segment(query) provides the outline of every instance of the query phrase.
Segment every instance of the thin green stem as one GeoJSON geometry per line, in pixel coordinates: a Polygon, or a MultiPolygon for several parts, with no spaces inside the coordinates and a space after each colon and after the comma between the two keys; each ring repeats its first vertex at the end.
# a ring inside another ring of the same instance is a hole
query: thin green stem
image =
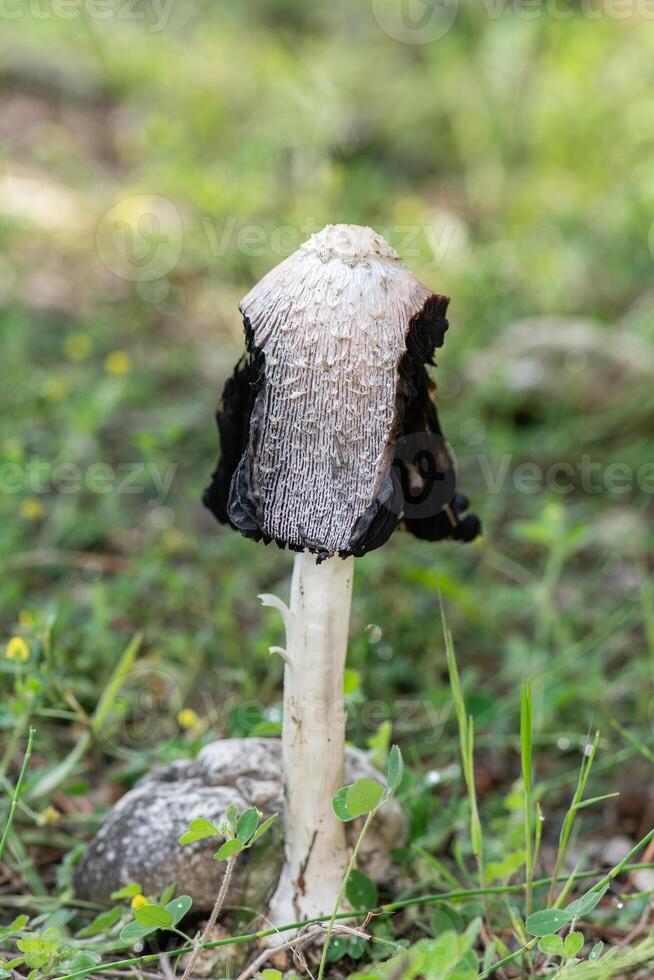
{"type": "Polygon", "coordinates": [[[533,795],[533,703],[531,685],[529,681],[523,685],[521,693],[521,759],[524,793],[524,832],[526,889],[525,902],[527,915],[531,914],[532,904],[532,887],[534,856],[533,823],[534,806],[533,795]]]}
{"type": "Polygon", "coordinates": [[[18,779],[13,794],[7,819],[0,843],[0,860],[2,859],[9,837],[9,836],[22,790],[23,783],[30,761],[35,728],[32,725],[29,730],[27,745],[18,779]]]}
{"type": "Polygon", "coordinates": [[[230,886],[233,870],[237,856],[235,855],[228,858],[220,890],[210,916],[206,924],[203,932],[200,941],[194,944],[193,953],[187,965],[183,975],[182,980],[188,980],[199,956],[203,948],[206,948],[207,939],[214,927],[221,912],[230,886]]]}
{"type": "MultiPolygon", "coordinates": [[[[25,711],[17,722],[8,740],[0,762],[0,776],[5,776],[13,759],[16,749],[22,738],[25,730],[30,720],[34,706],[34,695],[27,693],[27,703],[25,711]]],[[[16,668],[15,683],[17,692],[22,674],[20,663],[16,668]]]]}
{"type": "MultiPolygon", "coordinates": [[[[489,895],[519,893],[526,889],[526,882],[514,885],[467,889],[420,896],[415,898],[387,904],[374,908],[341,913],[334,916],[334,921],[341,919],[365,918],[370,915],[375,917],[390,914],[414,906],[445,903],[455,900],[489,895]]],[[[145,963],[154,962],[164,955],[173,958],[193,952],[194,946],[190,945],[173,950],[149,954],[111,962],[59,976],[56,980],[76,980],[90,975],[145,963]]],[[[332,914],[299,921],[269,929],[201,944],[201,948],[208,950],[230,945],[248,944],[286,931],[296,931],[306,926],[332,920],[332,914]]],[[[630,858],[654,837],[654,829],[634,847],[620,864],[609,873],[611,880],[621,873],[654,868],[654,862],[635,864],[629,863],[630,858]]],[[[509,955],[512,962],[534,946],[537,939],[509,955]]],[[[484,980],[498,968],[506,963],[506,959],[499,961],[481,975],[480,980],[484,980]]],[[[575,875],[577,881],[597,876],[598,871],[588,870],[575,875]]],[[[532,881],[532,888],[545,887],[551,883],[552,878],[543,878],[532,881]]],[[[606,882],[606,876],[592,890],[600,889],[606,882]]],[[[560,876],[559,881],[567,881],[569,876],[560,876]]]]}
{"type": "Polygon", "coordinates": [[[646,758],[650,763],[654,764],[654,753],[646,745],[627,730],[615,719],[609,719],[610,724],[632,747],[646,758]]]}
{"type": "MultiPolygon", "coordinates": [[[[653,829],[632,848],[620,863],[615,866],[589,890],[589,894],[600,891],[618,876],[628,865],[630,858],[654,839],[654,829],[653,829]]],[[[487,970],[481,974],[479,980],[485,980],[500,968],[528,953],[539,941],[537,936],[524,946],[498,961],[487,970]]]]}
{"type": "Polygon", "coordinates": [[[522,957],[534,948],[538,942],[538,938],[534,938],[528,943],[512,953],[499,960],[480,975],[478,980],[485,980],[502,967],[522,957]]]}
{"type": "Polygon", "coordinates": [[[624,871],[631,858],[654,839],[654,827],[650,832],[635,845],[620,862],[597,883],[589,890],[593,892],[601,890],[606,885],[611,883],[618,875],[624,871]]]}
{"type": "Polygon", "coordinates": [[[536,625],[535,640],[538,647],[545,648],[551,635],[557,635],[557,642],[563,647],[565,640],[560,625],[555,603],[556,590],[562,571],[566,555],[565,550],[558,542],[550,551],[547,557],[543,577],[536,590],[536,597],[539,607],[539,612],[536,625]]]}
{"type": "Polygon", "coordinates": [[[52,794],[56,788],[70,776],[91,745],[93,737],[100,734],[113,709],[115,701],[120,689],[131,669],[142,643],[142,634],[137,633],[127,645],[111,675],[89,723],[89,727],[81,733],[75,746],[61,762],[45,773],[30,789],[29,800],[35,800],[52,794]]]}
{"type": "Polygon", "coordinates": [[[318,980],[323,980],[324,973],[329,945],[332,935],[335,921],[337,916],[346,891],[347,885],[356,862],[360,847],[371,822],[375,814],[382,804],[374,809],[367,816],[360,833],[354,848],[344,876],[339,891],[334,909],[330,919],[325,940],[322,951],[318,975],[318,980]]]}
{"type": "Polygon", "coordinates": [[[654,677],[654,591],[650,580],[641,563],[641,571],[644,572],[640,593],[641,605],[643,613],[643,618],[650,657],[651,671],[654,677]]]}
{"type": "Polygon", "coordinates": [[[557,852],[553,874],[553,879],[548,898],[548,905],[552,905],[554,894],[554,880],[557,878],[565,856],[578,811],[583,800],[583,796],[597,750],[599,742],[599,732],[596,732],[588,754],[583,757],[577,784],[570,807],[566,813],[562,826],[559,839],[559,846],[557,852]]]}
{"type": "Polygon", "coordinates": [[[439,599],[443,628],[449,677],[455,708],[459,733],[459,739],[463,773],[470,809],[470,831],[471,847],[478,867],[479,883],[482,888],[485,883],[485,867],[482,830],[478,807],[474,773],[474,727],[472,717],[468,716],[456,660],[453,638],[446,624],[445,613],[441,596],[439,592],[439,599]]]}

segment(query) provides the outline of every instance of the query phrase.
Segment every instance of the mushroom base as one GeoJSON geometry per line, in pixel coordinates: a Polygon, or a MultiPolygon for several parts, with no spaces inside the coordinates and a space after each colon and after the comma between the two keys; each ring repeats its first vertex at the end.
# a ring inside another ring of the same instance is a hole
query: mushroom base
{"type": "MultiPolygon", "coordinates": [[[[150,771],[110,809],[74,871],[74,891],[80,899],[114,905],[110,894],[132,882],[139,882],[145,895],[157,895],[176,882],[177,893],[192,896],[194,916],[208,913],[214,905],[225,866],[212,859],[217,849],[216,838],[208,838],[180,848],[179,839],[194,818],[206,818],[218,823],[230,803],[241,811],[255,805],[266,817],[282,811],[281,742],[276,738],[219,739],[206,745],[195,759],[181,759],[150,771]]],[[[248,926],[247,931],[253,931],[251,915],[244,913],[242,921],[233,910],[237,905],[265,911],[279,880],[283,858],[284,822],[280,819],[273,829],[237,860],[228,899],[231,929],[248,926]]],[[[361,867],[373,880],[387,880],[391,872],[390,849],[404,839],[405,819],[395,799],[381,810],[365,838],[361,852],[361,867]]],[[[347,747],[344,781],[349,784],[360,778],[384,780],[360,749],[347,747]]],[[[348,846],[353,846],[362,824],[360,819],[347,824],[348,846]]]]}

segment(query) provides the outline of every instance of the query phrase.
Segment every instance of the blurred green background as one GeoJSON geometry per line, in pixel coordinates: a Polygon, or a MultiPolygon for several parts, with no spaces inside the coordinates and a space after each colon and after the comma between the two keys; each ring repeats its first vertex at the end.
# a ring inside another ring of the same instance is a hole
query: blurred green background
{"type": "Polygon", "coordinates": [[[34,773],[49,770],[76,745],[123,649],[137,630],[145,639],[104,739],[97,739],[52,791],[58,829],[46,831],[59,855],[91,831],[103,809],[153,763],[192,754],[214,736],[278,731],[282,665],[267,649],[282,639],[279,618],[259,606],[259,591],[287,592],[292,557],[219,527],[199,503],[219,448],[213,418],[222,384],[244,346],[237,302],[258,278],[327,222],[366,223],[383,232],[422,281],[451,296],[450,329],[436,374],[442,423],[458,460],[461,486],[484,521],[484,539],[470,546],[423,544],[397,532],[386,547],[357,562],[347,688],[351,741],[365,748],[383,721],[391,722],[413,774],[405,801],[413,840],[437,852],[463,828],[456,736],[436,597],[442,589],[477,736],[480,797],[491,844],[520,831],[511,814],[511,789],[518,774],[519,682],[534,680],[539,774],[547,801],[545,837],[558,833],[557,811],[571,792],[588,730],[602,729],[597,792],[624,791],[586,816],[588,834],[634,836],[652,823],[651,779],[640,751],[610,724],[617,720],[643,746],[653,747],[654,607],[651,586],[654,388],[654,12],[636,3],[628,16],[611,16],[612,4],[454,3],[410,10],[388,0],[311,0],[67,2],[48,9],[35,1],[5,5],[0,38],[0,361],[4,378],[0,394],[0,622],[3,640],[24,636],[31,661],[0,657],[0,735],[4,771],[13,773],[29,720],[37,722],[34,773]]]}

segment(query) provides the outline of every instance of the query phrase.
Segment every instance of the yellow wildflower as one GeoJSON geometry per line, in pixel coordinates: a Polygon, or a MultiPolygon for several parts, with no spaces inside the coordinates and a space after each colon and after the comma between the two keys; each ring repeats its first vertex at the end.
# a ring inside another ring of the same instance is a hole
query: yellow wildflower
{"type": "Polygon", "coordinates": [[[44,825],[52,825],[56,824],[60,821],[61,815],[59,811],[53,806],[50,805],[44,809],[39,816],[39,824],[44,825]]]}
{"type": "Polygon", "coordinates": [[[14,636],[9,641],[6,648],[6,658],[13,661],[24,663],[28,661],[30,657],[30,650],[25,640],[19,636],[14,636]]]}
{"type": "Polygon", "coordinates": [[[43,517],[43,508],[39,500],[35,498],[28,498],[22,502],[20,509],[22,516],[30,520],[35,521],[43,517]]]}
{"type": "Polygon", "coordinates": [[[185,708],[180,710],[177,716],[178,723],[182,729],[188,730],[194,728],[199,722],[199,718],[196,712],[190,708],[185,708]]]}
{"type": "Polygon", "coordinates": [[[131,901],[131,908],[135,911],[148,905],[149,904],[147,900],[144,896],[139,894],[134,896],[131,901]]]}
{"type": "Polygon", "coordinates": [[[126,351],[116,350],[107,355],[104,362],[105,371],[109,374],[119,376],[127,374],[131,369],[132,364],[130,356],[126,351]]]}

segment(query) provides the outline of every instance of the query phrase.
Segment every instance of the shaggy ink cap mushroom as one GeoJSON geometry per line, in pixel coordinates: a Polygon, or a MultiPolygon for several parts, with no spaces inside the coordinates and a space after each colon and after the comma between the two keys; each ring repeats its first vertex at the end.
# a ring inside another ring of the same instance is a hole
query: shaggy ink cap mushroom
{"type": "Polygon", "coordinates": [[[217,416],[222,456],[203,500],[216,518],[254,539],[313,552],[321,560],[335,554],[360,556],[384,544],[400,522],[417,537],[432,541],[448,538],[470,541],[481,532],[476,515],[463,516],[469,501],[456,491],[455,468],[436,415],[435,387],[425,368],[445,339],[448,299],[420,284],[387,242],[370,228],[333,224],[314,236],[263,278],[241,302],[248,350],[227,382],[217,416]]]}

